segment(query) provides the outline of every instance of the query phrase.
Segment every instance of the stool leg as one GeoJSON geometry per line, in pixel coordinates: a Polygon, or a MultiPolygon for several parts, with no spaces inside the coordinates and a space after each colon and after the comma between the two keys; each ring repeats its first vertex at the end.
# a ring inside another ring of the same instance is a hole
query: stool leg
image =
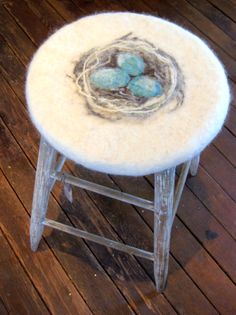
{"type": "Polygon", "coordinates": [[[157,291],[161,292],[165,289],[168,272],[169,252],[170,244],[171,230],[173,218],[173,200],[174,196],[175,174],[175,168],[172,168],[159,173],[154,174],[155,183],[154,202],[154,273],[156,284],[157,291]]]}
{"type": "Polygon", "coordinates": [[[30,227],[30,234],[31,250],[36,251],[38,247],[44,228],[43,221],[44,221],[47,210],[50,191],[51,182],[50,175],[54,166],[56,159],[56,150],[52,147],[41,137],[37,167],[35,181],[32,207],[30,227]]]}
{"type": "Polygon", "coordinates": [[[200,155],[195,156],[191,161],[190,170],[191,177],[192,176],[196,176],[197,174],[199,163],[200,159],[200,155]]]}

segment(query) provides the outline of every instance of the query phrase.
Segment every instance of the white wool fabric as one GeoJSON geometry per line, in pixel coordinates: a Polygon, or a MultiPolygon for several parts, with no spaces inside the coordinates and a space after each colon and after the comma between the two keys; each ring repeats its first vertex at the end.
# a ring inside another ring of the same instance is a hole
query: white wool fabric
{"type": "Polygon", "coordinates": [[[230,94],[225,72],[221,63],[205,42],[180,26],[160,18],[148,15],[125,12],[97,14],[85,17],[63,27],[50,36],[41,46],[33,57],[28,70],[26,84],[26,97],[30,116],[34,124],[43,137],[58,151],[75,162],[93,170],[119,175],[141,176],[161,171],[180,164],[192,158],[199,153],[210,143],[220,130],[226,117],[230,99],[230,94]],[[85,98],[79,94],[75,83],[72,79],[75,62],[86,52],[93,48],[102,47],[130,32],[139,38],[146,40],[175,58],[183,74],[185,84],[183,104],[171,112],[166,105],[144,119],[126,117],[116,120],[109,120],[92,113],[87,108],[85,98]]]}

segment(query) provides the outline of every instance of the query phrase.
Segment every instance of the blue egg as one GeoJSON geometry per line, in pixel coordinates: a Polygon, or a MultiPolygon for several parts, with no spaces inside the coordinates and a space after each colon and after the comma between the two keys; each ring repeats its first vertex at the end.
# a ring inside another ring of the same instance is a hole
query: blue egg
{"type": "Polygon", "coordinates": [[[137,54],[129,53],[120,53],[117,58],[117,62],[118,66],[124,70],[130,75],[135,76],[139,75],[143,73],[145,68],[145,64],[143,58],[137,54]]]}
{"type": "Polygon", "coordinates": [[[159,96],[163,93],[163,90],[161,84],[156,80],[146,75],[142,75],[134,78],[130,81],[127,87],[131,92],[134,96],[140,97],[144,97],[148,98],[152,97],[159,96]]]}
{"type": "Polygon", "coordinates": [[[122,87],[126,86],[130,79],[130,77],[127,72],[119,68],[113,68],[105,67],[94,71],[90,76],[90,80],[91,84],[97,88],[101,89],[110,90],[116,90],[122,87]]]}

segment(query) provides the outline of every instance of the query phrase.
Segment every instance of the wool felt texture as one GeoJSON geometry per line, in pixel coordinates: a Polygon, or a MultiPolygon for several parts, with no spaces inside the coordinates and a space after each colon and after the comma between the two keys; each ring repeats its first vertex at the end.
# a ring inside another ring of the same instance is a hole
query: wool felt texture
{"type": "Polygon", "coordinates": [[[26,82],[26,97],[30,116],[34,124],[43,137],[57,150],[73,161],[90,169],[107,173],[121,175],[139,176],[154,173],[175,166],[192,158],[199,153],[210,143],[220,130],[226,117],[230,98],[230,94],[225,72],[221,63],[206,43],[196,36],[183,28],[166,20],[149,15],[124,12],[126,13],[103,13],[85,17],[63,27],[50,36],[41,46],[33,57],[28,70],[26,82]],[[146,40],[158,49],[173,57],[181,71],[184,82],[182,105],[172,110],[176,99],[170,99],[168,103],[146,117],[123,116],[119,119],[108,119],[98,115],[89,109],[86,103],[86,97],[78,92],[78,88],[74,79],[74,71],[76,62],[86,53],[92,49],[104,47],[115,40],[130,33],[141,40],[146,40]]]}

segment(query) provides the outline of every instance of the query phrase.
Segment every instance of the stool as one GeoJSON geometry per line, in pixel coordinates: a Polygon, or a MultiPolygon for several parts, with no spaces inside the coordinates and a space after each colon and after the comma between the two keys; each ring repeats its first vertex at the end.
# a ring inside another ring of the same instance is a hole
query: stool
{"type": "Polygon", "coordinates": [[[168,265],[171,229],[188,173],[196,176],[201,151],[208,145],[221,129],[226,116],[230,98],[229,88],[223,67],[217,57],[203,41],[183,28],[162,19],[148,15],[124,12],[126,13],[104,13],[85,17],[63,27],[52,35],[43,43],[34,56],[28,70],[26,84],[26,97],[30,116],[41,137],[33,198],[30,232],[31,247],[33,251],[37,250],[45,226],[53,228],[134,255],[154,261],[154,273],[157,290],[161,292],[165,289],[168,270],[168,265]],[[110,197],[154,212],[154,251],[151,252],[108,239],[46,218],[49,195],[56,181],[60,181],[110,197]],[[141,176],[154,173],[154,200],[148,200],[93,183],[68,174],[62,171],[66,158],[90,169],[115,175],[141,176]],[[178,180],[175,188],[175,170],[177,165],[183,165],[178,180]]]}

